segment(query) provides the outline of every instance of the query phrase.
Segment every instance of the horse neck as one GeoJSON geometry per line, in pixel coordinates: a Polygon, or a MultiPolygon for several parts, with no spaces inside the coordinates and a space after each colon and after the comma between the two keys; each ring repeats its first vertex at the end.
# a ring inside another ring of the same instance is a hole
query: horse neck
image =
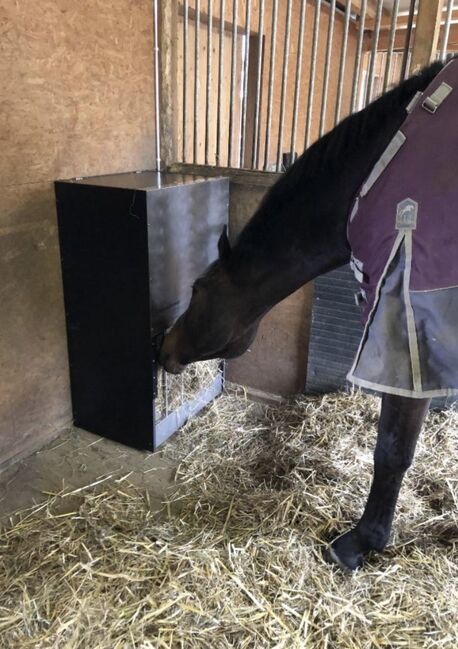
{"type": "Polygon", "coordinates": [[[438,71],[430,67],[423,75],[410,79],[357,114],[351,116],[309,148],[269,191],[257,212],[242,232],[233,250],[235,282],[240,281],[245,288],[251,320],[261,316],[277,303],[314,278],[349,261],[350,249],[346,235],[347,218],[358,190],[406,117],[405,108],[417,91],[425,88],[438,71]]]}

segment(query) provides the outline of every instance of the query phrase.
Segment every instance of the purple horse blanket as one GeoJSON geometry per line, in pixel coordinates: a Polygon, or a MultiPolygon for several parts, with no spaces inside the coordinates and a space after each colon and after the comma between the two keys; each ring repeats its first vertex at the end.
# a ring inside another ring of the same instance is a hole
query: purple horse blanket
{"type": "Polygon", "coordinates": [[[359,191],[348,221],[348,238],[352,251],[351,265],[361,285],[360,297],[363,304],[364,334],[348,379],[357,385],[382,392],[415,398],[458,395],[458,58],[447,64],[423,93],[419,93],[407,108],[407,117],[359,191]]]}

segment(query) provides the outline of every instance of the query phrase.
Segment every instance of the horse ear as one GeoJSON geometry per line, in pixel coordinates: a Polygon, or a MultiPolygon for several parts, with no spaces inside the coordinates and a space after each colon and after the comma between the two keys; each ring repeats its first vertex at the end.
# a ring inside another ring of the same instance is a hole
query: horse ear
{"type": "Polygon", "coordinates": [[[218,247],[219,257],[221,261],[226,261],[229,257],[231,251],[230,244],[227,233],[227,226],[225,226],[219,240],[218,247]]]}

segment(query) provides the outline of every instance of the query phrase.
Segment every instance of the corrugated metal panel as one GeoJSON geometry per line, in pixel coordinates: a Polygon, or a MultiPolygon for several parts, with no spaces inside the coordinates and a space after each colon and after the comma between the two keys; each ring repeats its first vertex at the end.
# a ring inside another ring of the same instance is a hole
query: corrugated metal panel
{"type": "Polygon", "coordinates": [[[352,364],[359,344],[363,329],[360,320],[360,309],[355,302],[354,295],[358,288],[356,281],[348,265],[316,278],[313,306],[306,387],[306,393],[323,393],[345,388],[346,384],[345,378],[352,364]]]}

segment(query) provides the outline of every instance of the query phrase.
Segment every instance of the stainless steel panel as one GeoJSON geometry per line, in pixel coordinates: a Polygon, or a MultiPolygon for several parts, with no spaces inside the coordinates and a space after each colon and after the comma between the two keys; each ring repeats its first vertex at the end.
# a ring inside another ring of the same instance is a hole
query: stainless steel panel
{"type": "Polygon", "coordinates": [[[153,333],[159,333],[173,324],[177,317],[187,308],[191,295],[192,284],[217,257],[217,242],[228,219],[229,187],[229,179],[215,179],[200,183],[195,183],[167,188],[160,191],[147,192],[147,218],[150,277],[151,325],[153,333]]]}

